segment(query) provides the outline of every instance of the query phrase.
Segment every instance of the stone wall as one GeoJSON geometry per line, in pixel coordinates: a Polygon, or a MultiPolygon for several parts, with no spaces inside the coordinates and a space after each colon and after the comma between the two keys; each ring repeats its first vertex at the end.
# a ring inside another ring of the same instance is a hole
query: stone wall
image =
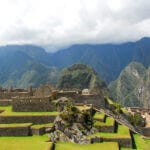
{"type": "Polygon", "coordinates": [[[119,146],[130,148],[132,148],[132,139],[130,138],[103,138],[103,141],[106,142],[118,142],[119,144],[119,146]]]}
{"type": "Polygon", "coordinates": [[[53,143],[49,144],[51,145],[45,150],[55,150],[55,144],[53,143]]]}
{"type": "Polygon", "coordinates": [[[105,132],[114,133],[115,127],[116,126],[108,126],[105,125],[101,126],[96,126],[96,128],[97,128],[99,132],[105,132]]]}
{"type": "Polygon", "coordinates": [[[150,137],[150,127],[143,127],[145,128],[141,128],[144,136],[150,137]]]}
{"type": "Polygon", "coordinates": [[[12,100],[10,99],[0,99],[0,106],[6,106],[11,105],[12,100]]]}
{"type": "Polygon", "coordinates": [[[150,109],[146,108],[136,107],[127,107],[127,109],[133,112],[137,113],[137,112],[142,114],[147,113],[149,113],[150,115],[150,109]]]}
{"type": "Polygon", "coordinates": [[[0,92],[0,99],[11,99],[13,97],[17,97],[15,96],[22,97],[29,97],[30,96],[30,92],[0,92]]]}
{"type": "Polygon", "coordinates": [[[23,127],[0,127],[0,136],[28,136],[30,133],[30,126],[27,126],[23,127]]]}
{"type": "Polygon", "coordinates": [[[130,138],[110,138],[98,137],[94,137],[96,138],[91,138],[91,143],[98,142],[118,142],[119,146],[125,147],[128,148],[132,148],[132,139],[130,138]]]}
{"type": "Polygon", "coordinates": [[[31,127],[31,134],[34,135],[41,135],[45,134],[45,127],[35,128],[31,127]]]}
{"type": "Polygon", "coordinates": [[[49,115],[45,116],[47,115],[41,116],[43,115],[39,115],[33,116],[35,115],[30,116],[32,115],[28,116],[27,115],[25,116],[26,115],[22,116],[2,116],[1,114],[0,119],[0,124],[4,124],[15,123],[30,123],[39,124],[43,124],[50,123],[51,121],[51,124],[54,120],[56,116],[54,115],[49,115]]]}
{"type": "Polygon", "coordinates": [[[0,110],[0,113],[4,112],[4,110],[0,110]]]}
{"type": "Polygon", "coordinates": [[[44,84],[46,85],[40,85],[35,91],[34,96],[37,97],[44,97],[52,95],[51,94],[54,89],[54,87],[53,86],[49,84],[44,84]]]}
{"type": "Polygon", "coordinates": [[[24,98],[13,98],[12,101],[12,111],[17,112],[43,112],[56,111],[56,106],[53,101],[52,101],[50,97],[43,97],[39,98],[33,97],[28,97],[24,98]]]}
{"type": "Polygon", "coordinates": [[[100,95],[75,95],[77,96],[73,99],[75,99],[75,103],[81,103],[88,104],[92,104],[95,105],[93,106],[97,108],[104,107],[105,107],[105,99],[100,97],[98,96],[100,95]]]}
{"type": "Polygon", "coordinates": [[[96,108],[105,107],[106,103],[105,99],[101,96],[100,95],[92,94],[86,95],[82,95],[80,91],[57,91],[53,92],[51,96],[53,100],[54,99],[59,99],[61,97],[65,97],[70,98],[76,101],[74,102],[76,103],[91,104],[92,104],[96,107],[98,107],[96,108]]]}

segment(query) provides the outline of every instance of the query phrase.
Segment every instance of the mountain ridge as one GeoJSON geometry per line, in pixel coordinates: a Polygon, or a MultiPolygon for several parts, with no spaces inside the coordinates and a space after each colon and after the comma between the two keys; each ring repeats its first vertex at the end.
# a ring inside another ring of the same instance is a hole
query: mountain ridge
{"type": "MultiPolygon", "coordinates": [[[[118,77],[120,73],[127,65],[133,61],[137,61],[143,64],[147,68],[150,63],[150,37],[145,37],[138,41],[134,42],[129,42],[118,44],[97,44],[93,45],[89,44],[74,45],[65,49],[58,51],[54,53],[49,53],[45,51],[45,49],[39,46],[31,45],[14,45],[0,46],[0,58],[1,56],[0,65],[0,70],[3,77],[0,77],[0,81],[2,81],[10,76],[10,81],[12,77],[11,72],[13,73],[15,67],[16,69],[20,65],[21,71],[24,66],[23,59],[27,60],[39,65],[42,64],[42,68],[45,68],[46,73],[47,67],[54,68],[56,77],[62,69],[76,63],[80,63],[88,65],[95,69],[98,74],[105,80],[107,84],[114,80],[118,77]],[[10,66],[12,66],[12,71],[10,66]]],[[[26,70],[29,71],[30,66],[26,66],[26,70]]],[[[19,71],[14,75],[18,76],[21,72],[19,71]]],[[[7,78],[6,80],[4,85],[7,85],[7,78]]],[[[5,82],[0,82],[1,86],[5,82]]],[[[53,76],[56,81],[55,75],[53,76]]],[[[41,72],[38,74],[41,75],[41,72]]]]}
{"type": "Polygon", "coordinates": [[[150,103],[149,104],[150,91],[149,93],[150,81],[149,77],[150,73],[150,66],[149,68],[145,68],[141,63],[137,62],[131,62],[130,64],[123,69],[118,78],[114,81],[110,83],[109,88],[110,93],[114,100],[115,100],[125,106],[144,107],[146,108],[149,107],[150,103]]]}

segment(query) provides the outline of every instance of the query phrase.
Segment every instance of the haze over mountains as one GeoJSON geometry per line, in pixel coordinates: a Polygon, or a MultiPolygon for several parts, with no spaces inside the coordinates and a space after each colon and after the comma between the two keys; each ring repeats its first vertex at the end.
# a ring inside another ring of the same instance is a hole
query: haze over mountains
{"type": "Polygon", "coordinates": [[[145,67],[148,67],[150,63],[150,38],[143,38],[136,42],[131,42],[120,44],[101,44],[91,45],[87,44],[79,45],[74,45],[68,48],[60,50],[54,53],[49,53],[45,51],[42,47],[30,45],[15,45],[1,46],[0,49],[0,84],[3,86],[8,86],[12,85],[18,87],[28,87],[29,85],[38,86],[39,84],[52,81],[54,84],[59,75],[59,73],[62,69],[71,65],[75,63],[81,63],[89,65],[93,67],[98,73],[107,83],[107,84],[116,79],[120,73],[130,62],[135,61],[141,62],[145,67]]]}

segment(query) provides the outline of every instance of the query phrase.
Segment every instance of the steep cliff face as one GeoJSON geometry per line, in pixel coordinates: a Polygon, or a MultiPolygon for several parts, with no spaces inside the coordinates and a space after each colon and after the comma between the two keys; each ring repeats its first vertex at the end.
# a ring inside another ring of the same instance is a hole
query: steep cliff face
{"type": "Polygon", "coordinates": [[[109,88],[111,95],[114,99],[115,100],[121,103],[122,105],[127,106],[141,106],[148,107],[150,95],[149,89],[150,87],[150,68],[148,69],[147,69],[140,63],[136,62],[132,62],[121,72],[117,80],[114,81],[110,83],[109,88]]]}

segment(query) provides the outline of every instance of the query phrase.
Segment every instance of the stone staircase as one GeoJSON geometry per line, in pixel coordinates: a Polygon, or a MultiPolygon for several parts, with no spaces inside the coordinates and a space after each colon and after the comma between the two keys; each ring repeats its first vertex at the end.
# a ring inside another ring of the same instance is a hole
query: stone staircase
{"type": "Polygon", "coordinates": [[[100,108],[102,109],[97,109],[95,108],[96,111],[104,113],[108,116],[109,116],[115,119],[116,123],[117,121],[118,123],[128,127],[130,130],[137,134],[143,135],[142,130],[140,130],[140,129],[135,127],[121,114],[116,114],[118,115],[113,114],[113,112],[107,109],[103,108],[104,109],[100,108]]]}

